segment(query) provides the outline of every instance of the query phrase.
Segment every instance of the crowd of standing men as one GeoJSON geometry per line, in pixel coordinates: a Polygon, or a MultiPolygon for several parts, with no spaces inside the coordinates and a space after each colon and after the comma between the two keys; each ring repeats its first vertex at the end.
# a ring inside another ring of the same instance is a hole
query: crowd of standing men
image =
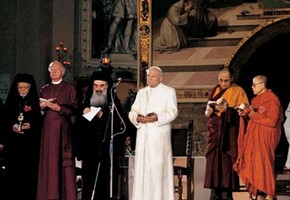
{"type": "MultiPolygon", "coordinates": [[[[173,162],[172,157],[171,134],[171,123],[178,115],[176,93],[174,89],[162,83],[163,75],[161,68],[153,66],[147,70],[147,86],[139,90],[129,113],[123,112],[121,104],[116,94],[116,85],[111,79],[112,68],[100,68],[92,73],[83,99],[79,101],[75,85],[62,80],[65,74],[65,68],[60,61],[52,61],[48,68],[51,81],[40,88],[39,96],[33,75],[22,73],[16,74],[5,103],[1,105],[0,118],[0,151],[4,156],[6,164],[5,184],[1,185],[0,191],[1,199],[72,200],[77,200],[75,157],[82,161],[82,200],[109,199],[118,199],[118,158],[123,156],[126,134],[122,134],[126,129],[126,122],[130,122],[137,134],[136,145],[133,191],[132,200],[174,200],[173,162]],[[92,108],[99,108],[97,113],[90,119],[82,117],[95,110],[92,108]],[[76,116],[74,124],[71,116],[76,116]]],[[[213,89],[209,97],[205,113],[208,127],[205,178],[204,187],[212,190],[211,200],[233,200],[232,191],[239,191],[239,178],[241,178],[250,194],[251,199],[275,199],[275,174],[274,170],[275,150],[280,140],[284,114],[279,99],[267,86],[267,77],[263,75],[257,75],[253,78],[252,89],[255,96],[250,103],[243,88],[233,82],[233,71],[229,68],[222,68],[218,77],[218,83],[213,89]]],[[[284,123],[285,131],[288,137],[288,125],[284,123]]],[[[289,171],[289,159],[284,166],[289,171]]]]}
{"type": "Polygon", "coordinates": [[[63,80],[65,73],[65,68],[61,62],[54,61],[47,67],[52,81],[42,86],[38,95],[33,75],[22,73],[16,75],[5,104],[1,106],[1,113],[0,150],[4,155],[6,167],[5,182],[0,192],[2,199],[72,200],[77,199],[75,157],[82,161],[82,200],[107,199],[118,199],[118,169],[119,159],[125,152],[125,139],[129,136],[125,133],[126,127],[126,119],[133,128],[128,130],[135,133],[137,128],[139,136],[135,158],[137,162],[135,169],[139,174],[134,180],[133,199],[146,199],[150,196],[154,199],[174,199],[172,147],[171,142],[171,128],[170,124],[178,115],[175,90],[161,83],[162,79],[162,70],[155,66],[147,70],[147,87],[139,91],[129,115],[123,116],[121,104],[116,94],[117,84],[111,80],[112,68],[100,68],[92,73],[89,84],[86,88],[84,97],[79,103],[76,89],[74,85],[63,80]],[[82,117],[92,111],[93,107],[101,109],[90,119],[82,117]],[[72,123],[74,114],[77,122],[72,123]],[[149,92],[146,100],[142,98],[149,92]],[[159,99],[159,104],[154,103],[159,99]],[[165,94],[168,98],[162,98],[165,94]],[[75,130],[79,134],[73,134],[75,130]],[[155,184],[150,183],[153,179],[155,184]]]}
{"type": "MultiPolygon", "coordinates": [[[[75,157],[83,161],[82,177],[83,185],[82,199],[86,200],[102,198],[108,200],[110,196],[116,195],[116,190],[112,195],[110,191],[110,151],[111,133],[117,133],[122,126],[120,119],[123,114],[120,102],[115,93],[111,97],[110,93],[113,83],[111,79],[111,69],[107,68],[94,72],[92,75],[85,99],[79,103],[76,86],[63,80],[66,69],[60,61],[52,61],[48,68],[51,81],[41,87],[38,93],[33,75],[25,73],[16,74],[5,103],[1,105],[1,114],[0,147],[1,155],[5,160],[5,173],[0,181],[5,181],[0,189],[1,199],[31,199],[44,200],[53,199],[72,200],[77,199],[75,157]],[[101,109],[91,121],[86,120],[82,115],[88,112],[92,105],[101,109]],[[120,118],[114,121],[115,127],[110,127],[112,112],[110,108],[115,105],[113,112],[120,118]],[[96,181],[98,187],[94,186],[96,181]]],[[[115,138],[114,144],[117,148],[118,156],[122,155],[122,145],[123,137],[119,136],[115,138]]]]}

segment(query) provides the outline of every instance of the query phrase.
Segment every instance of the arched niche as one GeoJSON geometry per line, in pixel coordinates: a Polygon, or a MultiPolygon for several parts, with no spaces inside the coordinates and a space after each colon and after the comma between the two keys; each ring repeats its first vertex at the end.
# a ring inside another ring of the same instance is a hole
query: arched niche
{"type": "MultiPolygon", "coordinates": [[[[230,58],[226,66],[234,68],[235,74],[235,81],[245,89],[250,99],[252,99],[253,95],[251,87],[253,77],[258,74],[265,74],[268,78],[268,88],[272,89],[279,97],[284,110],[286,109],[290,99],[290,20],[290,17],[280,18],[270,20],[266,23],[258,27],[240,42],[230,58]]],[[[276,153],[282,155],[286,158],[288,149],[288,145],[283,129],[282,137],[276,153]]]]}

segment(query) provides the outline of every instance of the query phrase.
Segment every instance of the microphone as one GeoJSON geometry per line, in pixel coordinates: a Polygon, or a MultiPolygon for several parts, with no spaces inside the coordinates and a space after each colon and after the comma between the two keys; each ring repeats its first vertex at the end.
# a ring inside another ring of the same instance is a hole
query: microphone
{"type": "Polygon", "coordinates": [[[122,80],[122,78],[118,78],[116,82],[114,83],[112,87],[115,88],[119,85],[122,80]]]}

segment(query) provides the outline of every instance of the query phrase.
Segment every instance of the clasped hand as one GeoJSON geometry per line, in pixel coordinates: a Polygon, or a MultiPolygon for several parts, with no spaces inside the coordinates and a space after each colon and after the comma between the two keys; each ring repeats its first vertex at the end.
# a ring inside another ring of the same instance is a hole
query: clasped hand
{"type": "Polygon", "coordinates": [[[12,128],[14,132],[21,134],[24,134],[23,130],[31,129],[30,128],[30,123],[26,122],[27,123],[23,123],[21,126],[21,128],[18,127],[21,125],[17,124],[14,124],[12,128]]]}
{"type": "Polygon", "coordinates": [[[148,123],[152,123],[156,121],[158,121],[158,117],[156,113],[151,113],[147,115],[146,116],[140,115],[137,116],[137,122],[140,123],[145,123],[143,124],[148,123]]]}
{"type": "Polygon", "coordinates": [[[39,106],[40,104],[41,109],[45,109],[43,108],[48,107],[53,110],[59,112],[61,109],[60,105],[57,103],[55,98],[51,98],[46,101],[40,101],[39,106]]]}

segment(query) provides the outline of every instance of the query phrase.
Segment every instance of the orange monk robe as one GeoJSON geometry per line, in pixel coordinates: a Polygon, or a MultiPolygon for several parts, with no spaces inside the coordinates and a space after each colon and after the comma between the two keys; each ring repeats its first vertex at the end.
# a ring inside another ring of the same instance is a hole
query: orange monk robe
{"type": "MultiPolygon", "coordinates": [[[[232,108],[241,104],[242,103],[248,103],[248,99],[246,94],[244,90],[239,86],[237,84],[233,83],[226,91],[222,96],[224,98],[225,98],[228,104],[229,105],[227,106],[232,108]]],[[[214,92],[214,98],[221,90],[221,88],[219,87],[218,86],[214,92]]]]}
{"type": "Polygon", "coordinates": [[[240,120],[240,128],[238,142],[238,159],[234,165],[234,168],[245,184],[248,191],[256,196],[258,191],[258,190],[263,192],[270,196],[274,197],[275,193],[275,177],[274,166],[275,150],[280,140],[282,123],[284,118],[283,111],[278,98],[271,90],[267,90],[266,92],[253,98],[251,104],[257,110],[250,117],[247,127],[246,127],[245,123],[247,119],[240,120]]]}
{"type": "Polygon", "coordinates": [[[219,113],[212,114],[208,119],[207,123],[208,127],[207,140],[207,149],[206,156],[207,160],[206,165],[206,169],[204,187],[207,188],[225,188],[235,190],[237,190],[239,185],[238,179],[232,168],[232,164],[236,161],[237,157],[237,142],[239,121],[239,117],[234,107],[239,105],[242,103],[248,103],[248,99],[246,94],[244,90],[239,86],[233,83],[230,87],[226,89],[223,94],[218,94],[221,92],[221,88],[217,85],[214,89],[209,97],[209,100],[215,100],[221,96],[227,101],[228,105],[227,111],[221,114],[219,113]]]}

